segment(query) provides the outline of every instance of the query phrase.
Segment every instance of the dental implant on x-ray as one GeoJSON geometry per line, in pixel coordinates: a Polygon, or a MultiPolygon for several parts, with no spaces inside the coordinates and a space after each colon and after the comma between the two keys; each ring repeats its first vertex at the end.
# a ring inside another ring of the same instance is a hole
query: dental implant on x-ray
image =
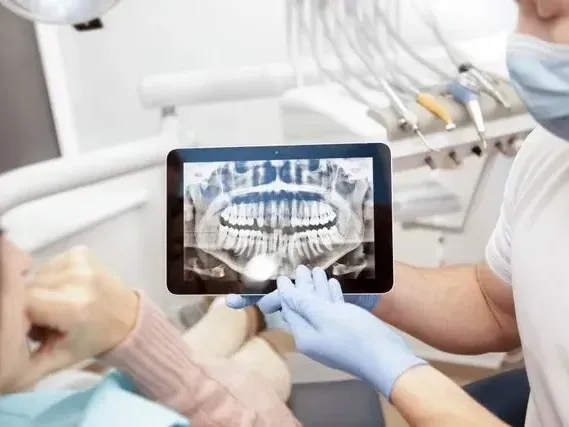
{"type": "MultiPolygon", "coordinates": [[[[213,169],[210,164],[186,164],[184,176],[186,192],[194,211],[192,223],[187,223],[186,238],[185,246],[203,251],[251,282],[249,286],[284,275],[293,277],[295,268],[300,264],[329,268],[342,259],[341,268],[334,271],[344,274],[364,269],[363,250],[359,250],[368,239],[373,240],[373,232],[365,229],[373,229],[373,218],[364,218],[372,214],[363,207],[372,196],[372,177],[373,165],[371,159],[314,159],[310,160],[285,160],[236,162],[217,164],[213,169]],[[357,262],[346,262],[346,254],[358,252],[357,262]]],[[[196,265],[195,260],[188,259],[188,265],[196,265]]]]}

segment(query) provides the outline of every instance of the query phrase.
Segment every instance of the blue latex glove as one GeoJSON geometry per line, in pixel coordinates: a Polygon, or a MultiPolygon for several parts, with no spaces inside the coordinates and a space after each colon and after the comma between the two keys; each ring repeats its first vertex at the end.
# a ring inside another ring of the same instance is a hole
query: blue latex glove
{"type": "MultiPolygon", "coordinates": [[[[251,296],[231,294],[226,296],[226,303],[228,307],[235,309],[241,309],[256,304],[263,313],[270,314],[279,311],[281,308],[281,299],[276,289],[275,291],[263,296],[251,296]]],[[[376,307],[380,300],[380,294],[366,295],[353,295],[346,295],[344,298],[346,302],[356,305],[366,310],[371,311],[376,307]]]]}
{"type": "Polygon", "coordinates": [[[328,279],[324,270],[317,268],[311,272],[307,267],[302,266],[297,269],[295,285],[289,278],[282,277],[277,280],[278,291],[281,299],[283,316],[293,334],[298,350],[312,359],[332,368],[341,370],[356,376],[373,384],[385,397],[389,398],[394,384],[401,375],[412,367],[427,363],[416,356],[407,348],[402,337],[379,319],[361,308],[345,302],[340,284],[336,279],[328,279]]]}

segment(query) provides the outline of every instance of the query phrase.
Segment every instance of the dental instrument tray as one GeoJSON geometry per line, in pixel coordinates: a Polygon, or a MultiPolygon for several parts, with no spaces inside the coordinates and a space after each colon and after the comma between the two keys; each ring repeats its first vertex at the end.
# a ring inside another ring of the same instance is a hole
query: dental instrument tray
{"type": "Polygon", "coordinates": [[[280,276],[294,277],[296,266],[323,267],[330,276],[339,280],[345,294],[375,294],[388,292],[393,286],[392,174],[391,154],[388,146],[382,143],[346,143],[344,144],[176,149],[169,153],[167,163],[167,288],[175,295],[222,295],[230,293],[264,295],[276,289],[276,279],[280,276]]]}

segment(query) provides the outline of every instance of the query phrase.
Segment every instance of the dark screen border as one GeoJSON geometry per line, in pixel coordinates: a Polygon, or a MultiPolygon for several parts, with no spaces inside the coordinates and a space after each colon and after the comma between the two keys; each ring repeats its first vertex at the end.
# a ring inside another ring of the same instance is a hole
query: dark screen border
{"type": "MultiPolygon", "coordinates": [[[[392,186],[392,163],[391,150],[387,144],[374,142],[375,143],[355,143],[273,146],[219,147],[202,147],[174,149],[168,155],[167,168],[179,167],[179,180],[167,180],[167,215],[166,228],[167,240],[166,244],[167,254],[166,266],[167,274],[167,288],[170,293],[176,295],[208,295],[206,289],[210,287],[203,283],[197,283],[197,290],[190,293],[184,290],[196,286],[195,281],[185,282],[183,270],[183,249],[181,263],[170,257],[180,245],[180,241],[175,234],[175,230],[183,230],[183,215],[179,215],[183,206],[183,199],[174,197],[183,182],[183,167],[185,163],[198,163],[267,160],[283,160],[335,158],[373,158],[374,228],[375,279],[351,279],[341,278],[340,282],[345,294],[376,294],[389,292],[393,288],[394,276],[392,186]]],[[[242,293],[239,283],[233,283],[229,280],[222,280],[223,284],[230,290],[226,293],[242,293]]],[[[268,293],[276,289],[276,281],[270,279],[261,293],[248,293],[252,295],[259,295],[268,293]]],[[[209,279],[210,284],[215,280],[209,279]]]]}

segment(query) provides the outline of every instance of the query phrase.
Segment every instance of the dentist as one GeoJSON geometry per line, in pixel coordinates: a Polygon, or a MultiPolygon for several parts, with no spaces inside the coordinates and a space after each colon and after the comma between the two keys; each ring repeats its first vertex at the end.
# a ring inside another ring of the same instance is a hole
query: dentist
{"type": "Polygon", "coordinates": [[[507,50],[507,62],[512,81],[528,109],[539,125],[526,140],[516,158],[506,185],[501,213],[486,250],[485,260],[479,264],[436,269],[419,268],[399,263],[396,267],[394,291],[373,300],[366,296],[346,300],[362,307],[343,303],[337,284],[328,283],[319,271],[313,272],[310,282],[305,270],[303,282],[294,286],[286,279],[279,279],[279,291],[257,301],[232,295],[226,302],[235,309],[256,302],[266,313],[282,308],[301,349],[314,358],[328,365],[343,369],[371,382],[397,405],[412,424],[429,418],[434,426],[441,412],[455,414],[455,425],[494,425],[483,420],[484,415],[457,387],[453,389],[445,378],[414,358],[394,334],[384,323],[373,318],[366,310],[388,323],[443,351],[465,354],[507,351],[522,347],[531,390],[526,419],[527,427],[559,427],[569,425],[569,407],[565,399],[569,392],[569,341],[566,330],[569,310],[569,149],[569,0],[520,0],[517,32],[510,37],[507,50]],[[421,386],[421,378],[430,384],[421,386]]]}

